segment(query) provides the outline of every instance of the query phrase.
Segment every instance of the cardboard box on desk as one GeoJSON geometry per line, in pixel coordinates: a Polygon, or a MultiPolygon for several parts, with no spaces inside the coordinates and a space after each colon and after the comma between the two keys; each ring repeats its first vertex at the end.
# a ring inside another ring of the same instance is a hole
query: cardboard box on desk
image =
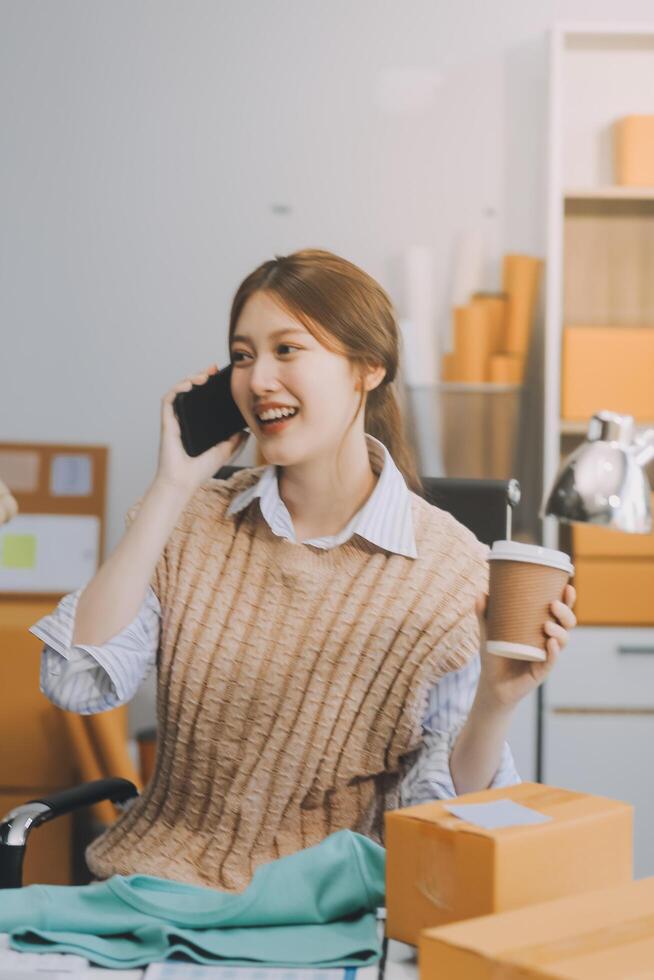
{"type": "Polygon", "coordinates": [[[654,975],[654,878],[647,878],[616,887],[531,906],[515,911],[480,918],[424,931],[420,938],[420,980],[524,980],[643,980],[654,975]]]}
{"type": "Polygon", "coordinates": [[[577,592],[575,611],[579,624],[605,625],[648,626],[654,625],[654,559],[640,560],[611,558],[589,559],[575,557],[575,585],[577,592]]]}
{"type": "MultiPolygon", "coordinates": [[[[654,625],[654,531],[647,534],[622,533],[613,529],[585,524],[575,524],[572,529],[577,599],[575,610],[579,623],[602,625],[654,625]]],[[[654,512],[654,492],[651,504],[654,512]]]]}
{"type": "Polygon", "coordinates": [[[594,889],[626,883],[632,879],[632,806],[621,802],[533,783],[522,783],[514,786],[464,795],[454,800],[436,802],[388,812],[385,816],[387,936],[416,945],[421,929],[512,909],[594,889]],[[446,810],[446,804],[486,803],[507,799],[551,818],[537,825],[501,827],[489,830],[463,820],[446,810]]]}

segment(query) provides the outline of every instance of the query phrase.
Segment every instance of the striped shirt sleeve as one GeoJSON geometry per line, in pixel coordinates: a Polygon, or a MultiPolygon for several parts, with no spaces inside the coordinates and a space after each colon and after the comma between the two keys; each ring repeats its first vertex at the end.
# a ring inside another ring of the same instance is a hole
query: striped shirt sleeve
{"type": "MultiPolygon", "coordinates": [[[[403,777],[400,789],[400,804],[404,807],[442,798],[447,799],[457,796],[451,773],[449,760],[459,734],[465,723],[474,699],[480,671],[480,659],[478,654],[462,668],[444,675],[430,691],[428,705],[423,721],[423,743],[417,757],[403,777]]],[[[521,781],[509,746],[505,741],[499,766],[490,787],[500,787],[513,785],[521,781]]]]}
{"type": "Polygon", "coordinates": [[[65,596],[53,612],[39,619],[28,631],[45,642],[41,657],[40,690],[55,704],[63,709],[81,714],[95,714],[125,703],[133,697],[142,681],[154,666],[158,647],[161,611],[156,593],[149,587],[135,620],[104,644],[96,646],[80,644],[71,645],[77,604],[82,588],[65,596]]]}

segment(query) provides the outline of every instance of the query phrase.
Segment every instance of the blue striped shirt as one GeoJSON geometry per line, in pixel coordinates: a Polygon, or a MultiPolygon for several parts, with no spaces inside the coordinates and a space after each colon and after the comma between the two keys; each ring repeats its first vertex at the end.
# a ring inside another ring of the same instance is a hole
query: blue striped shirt
{"type": "MultiPolygon", "coordinates": [[[[161,611],[157,595],[149,587],[136,619],[104,645],[72,645],[75,611],[81,589],[64,597],[54,611],[41,619],[29,630],[44,642],[41,664],[41,692],[63,709],[83,714],[98,713],[129,701],[155,664],[159,640],[161,611]]],[[[435,798],[450,798],[456,795],[449,764],[450,754],[472,705],[480,671],[479,654],[460,670],[446,674],[429,692],[423,723],[423,748],[405,765],[401,786],[401,804],[407,806],[435,798]]],[[[412,519],[410,491],[384,444],[366,434],[370,463],[378,479],[371,496],[337,535],[302,540],[303,544],[325,549],[335,547],[357,534],[379,547],[412,558],[418,557],[412,519]]],[[[265,466],[258,481],[235,496],[227,511],[228,516],[234,515],[258,498],[262,515],[274,533],[297,544],[292,518],[279,494],[275,465],[265,466]]],[[[508,786],[520,781],[508,743],[504,744],[501,762],[491,786],[508,786]]]]}

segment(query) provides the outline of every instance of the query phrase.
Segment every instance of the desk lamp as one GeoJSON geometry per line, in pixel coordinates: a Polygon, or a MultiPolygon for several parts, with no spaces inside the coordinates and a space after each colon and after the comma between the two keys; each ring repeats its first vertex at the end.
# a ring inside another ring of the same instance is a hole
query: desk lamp
{"type": "MultiPolygon", "coordinates": [[[[654,458],[654,428],[637,434],[632,416],[603,410],[593,415],[589,422],[585,441],[564,461],[540,512],[541,517],[552,516],[564,523],[584,522],[631,533],[649,533],[652,528],[650,495],[651,491],[644,467],[654,458]]],[[[538,702],[536,779],[541,782],[543,770],[543,687],[538,690],[538,702]]]]}
{"type": "Polygon", "coordinates": [[[582,522],[600,525],[630,533],[648,533],[653,529],[650,499],[651,490],[645,468],[654,457],[654,428],[637,433],[633,417],[604,410],[593,415],[589,422],[586,440],[563,462],[540,516],[552,516],[565,523],[582,522]]]}

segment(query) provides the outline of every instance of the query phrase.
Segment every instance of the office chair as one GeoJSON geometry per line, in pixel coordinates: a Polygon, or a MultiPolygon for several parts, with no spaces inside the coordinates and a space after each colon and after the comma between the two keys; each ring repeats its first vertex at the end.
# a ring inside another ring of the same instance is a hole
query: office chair
{"type": "MultiPolygon", "coordinates": [[[[138,795],[137,787],[128,780],[120,778],[107,778],[89,782],[30,801],[15,808],[0,820],[0,888],[21,887],[23,860],[29,834],[32,829],[56,817],[108,799],[119,807],[138,795]]],[[[518,481],[421,477],[425,500],[450,513],[473,532],[480,541],[489,545],[495,540],[510,536],[512,510],[520,503],[521,490],[518,481]]],[[[225,480],[243,467],[225,466],[215,476],[225,480]]]]}

